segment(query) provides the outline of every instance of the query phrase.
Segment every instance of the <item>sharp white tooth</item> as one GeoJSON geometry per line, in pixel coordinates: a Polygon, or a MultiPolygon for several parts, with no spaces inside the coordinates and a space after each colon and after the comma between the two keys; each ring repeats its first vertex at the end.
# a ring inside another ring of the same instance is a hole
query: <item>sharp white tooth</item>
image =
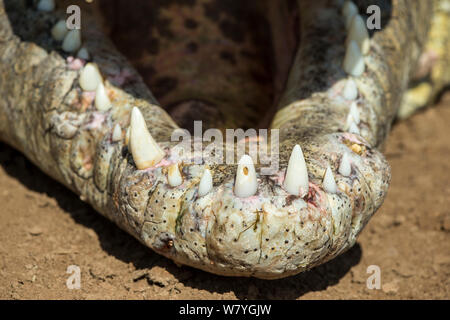
{"type": "Polygon", "coordinates": [[[344,176],[349,176],[351,173],[351,166],[350,161],[348,157],[347,153],[344,153],[341,159],[341,161],[338,170],[339,173],[344,176]]]}
{"type": "Polygon", "coordinates": [[[37,9],[40,11],[48,12],[53,11],[55,7],[55,3],[54,0],[40,0],[37,6],[37,9]]]}
{"type": "Polygon", "coordinates": [[[113,142],[117,142],[121,140],[122,138],[122,130],[120,124],[117,123],[114,127],[112,136],[112,140],[113,142]]]}
{"type": "Polygon", "coordinates": [[[149,132],[146,123],[142,114],[138,107],[133,107],[131,115],[129,146],[135,163],[138,169],[142,170],[154,166],[164,158],[165,154],[163,150],[158,145],[149,132]]]}
{"type": "Polygon", "coordinates": [[[351,22],[347,39],[347,42],[353,40],[357,43],[363,55],[367,55],[369,51],[370,47],[370,40],[368,31],[365,23],[363,18],[359,14],[353,15],[352,22],[351,22]]]}
{"type": "Polygon", "coordinates": [[[284,184],[284,188],[291,194],[304,197],[308,193],[309,189],[309,182],[307,169],[303,153],[301,147],[296,144],[292,151],[289,161],[286,173],[284,184]]]}
{"type": "Polygon", "coordinates": [[[102,77],[99,71],[97,66],[93,63],[87,63],[83,69],[80,74],[79,83],[81,88],[85,91],[95,91],[100,83],[102,83],[102,77]]]}
{"type": "Polygon", "coordinates": [[[336,193],[337,191],[337,187],[333,173],[329,165],[328,164],[323,180],[323,187],[326,192],[331,193],[336,193]]]}
{"type": "Polygon", "coordinates": [[[346,72],[351,75],[357,77],[363,74],[365,69],[365,65],[364,58],[358,45],[354,40],[350,40],[348,43],[344,60],[343,67],[346,72]]]}
{"type": "Polygon", "coordinates": [[[99,83],[96,90],[95,103],[96,108],[100,111],[106,111],[110,109],[112,105],[104,87],[103,83],[99,83]]]}
{"type": "Polygon", "coordinates": [[[198,189],[198,194],[200,197],[204,196],[209,193],[212,189],[213,185],[213,182],[211,173],[209,169],[205,169],[201,178],[198,189]]]}
{"type": "MultiPolygon", "coordinates": [[[[351,121],[350,124],[348,131],[351,133],[358,134],[359,136],[360,132],[360,131],[358,127],[355,123],[354,121],[351,121]]],[[[353,117],[351,118],[353,119],[353,117]]]]}
{"type": "Polygon", "coordinates": [[[356,14],[358,14],[358,9],[356,5],[351,1],[347,0],[344,4],[342,10],[342,14],[344,17],[345,21],[345,25],[347,29],[349,28],[353,17],[356,14]]]}
{"type": "Polygon", "coordinates": [[[90,58],[90,56],[88,50],[84,47],[83,47],[78,51],[77,56],[79,58],[85,60],[89,60],[90,58]]]}
{"type": "Polygon", "coordinates": [[[350,78],[346,81],[343,91],[343,95],[345,99],[350,100],[354,100],[357,98],[358,94],[358,89],[354,80],[350,78]]]}
{"type": "Polygon", "coordinates": [[[252,158],[247,155],[243,155],[239,161],[237,170],[235,183],[234,190],[235,195],[239,197],[244,198],[252,196],[256,193],[257,189],[257,181],[256,174],[252,158]]]}
{"type": "Polygon", "coordinates": [[[72,30],[70,30],[66,35],[62,44],[62,49],[66,52],[71,53],[75,52],[80,48],[81,44],[81,34],[80,30],[76,29],[72,30]]]}
{"type": "Polygon", "coordinates": [[[58,41],[62,41],[65,37],[69,30],[67,29],[65,20],[61,20],[57,22],[52,29],[51,32],[53,38],[58,41]]]}
{"type": "Polygon", "coordinates": [[[176,163],[168,167],[168,181],[170,185],[170,186],[175,187],[181,185],[183,181],[179,168],[178,164],[176,163]]]}
{"type": "Polygon", "coordinates": [[[359,110],[357,106],[357,104],[354,100],[354,102],[352,102],[350,108],[349,115],[351,115],[355,123],[358,124],[360,123],[360,115],[359,110]]]}

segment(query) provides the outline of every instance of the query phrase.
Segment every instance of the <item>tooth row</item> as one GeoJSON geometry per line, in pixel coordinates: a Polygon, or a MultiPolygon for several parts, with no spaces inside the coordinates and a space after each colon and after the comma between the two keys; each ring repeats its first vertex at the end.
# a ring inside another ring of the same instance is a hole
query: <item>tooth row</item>
{"type": "Polygon", "coordinates": [[[103,84],[103,80],[99,70],[96,64],[92,63],[87,63],[82,70],[80,74],[79,81],[80,87],[85,91],[96,91],[95,100],[95,107],[100,111],[106,111],[108,110],[113,106],[108,96],[105,88],[103,84]]]}
{"type": "MultiPolygon", "coordinates": [[[[153,138],[149,132],[142,114],[138,107],[132,109],[130,128],[129,126],[129,145],[136,167],[140,170],[144,170],[156,165],[164,158],[165,154],[153,138]]],[[[309,191],[309,179],[306,164],[302,150],[299,145],[295,145],[292,151],[287,168],[283,186],[287,192],[293,195],[304,197],[309,191]]],[[[238,197],[243,198],[247,198],[256,194],[258,186],[257,176],[252,158],[248,155],[244,155],[239,159],[234,186],[234,194],[238,197]]],[[[167,181],[171,187],[175,187],[179,186],[184,182],[178,162],[169,166],[167,174],[167,181]]],[[[200,180],[198,187],[198,196],[202,197],[211,192],[213,185],[212,175],[209,169],[205,169],[200,180]]],[[[337,187],[333,173],[328,165],[323,180],[323,187],[326,192],[333,193],[337,193],[337,187]]],[[[348,156],[345,152],[340,163],[338,171],[342,175],[349,176],[351,172],[351,167],[348,156]]],[[[120,125],[117,123],[113,130],[112,141],[119,141],[122,137],[122,131],[120,125]]]]}
{"type": "MultiPolygon", "coordinates": [[[[309,191],[309,179],[306,164],[302,150],[299,145],[295,145],[291,153],[283,185],[286,191],[293,195],[304,197],[309,191]]],[[[244,198],[252,196],[257,192],[257,180],[254,165],[252,159],[248,155],[244,155],[239,161],[234,188],[234,192],[236,196],[244,198]]],[[[328,165],[324,175],[322,184],[325,191],[329,193],[337,193],[337,185],[333,173],[329,165],[328,165]]],[[[212,187],[212,179],[209,170],[206,169],[204,175],[202,176],[199,188],[199,195],[201,196],[208,193],[202,190],[210,190],[212,187]]],[[[349,176],[351,172],[351,165],[347,153],[344,153],[338,170],[341,175],[349,176]]]]}
{"type": "MultiPolygon", "coordinates": [[[[150,134],[142,114],[138,107],[132,109],[129,131],[127,131],[125,144],[128,144],[134,161],[138,170],[144,170],[156,165],[164,158],[165,154],[150,134]]],[[[234,187],[234,191],[235,195],[242,198],[246,198],[252,196],[256,193],[258,184],[254,165],[251,157],[247,155],[243,155],[239,161],[236,176],[234,187]]],[[[212,190],[213,184],[211,173],[209,169],[205,169],[201,178],[198,188],[198,194],[201,198],[206,195],[212,190]]],[[[183,178],[178,164],[176,163],[169,166],[167,174],[167,178],[168,182],[171,187],[177,187],[183,183],[183,178]]],[[[112,141],[118,141],[121,139],[122,132],[120,126],[116,125],[113,131],[112,141]]]]}
{"type": "MultiPolygon", "coordinates": [[[[96,92],[94,105],[98,111],[106,111],[113,107],[103,84],[103,80],[97,66],[92,63],[88,63],[83,69],[80,74],[79,83],[83,91],[94,91],[96,92]]],[[[62,41],[62,48],[65,52],[72,53],[78,51],[77,56],[78,57],[84,60],[89,60],[90,56],[88,51],[85,47],[81,47],[82,43],[81,38],[81,33],[79,29],[72,30],[68,30],[65,20],[60,20],[52,28],[51,33],[53,38],[58,41],[62,41]]],[[[53,0],[40,0],[37,7],[41,11],[51,11],[54,9],[55,5],[53,0]]]]}
{"type": "MultiPolygon", "coordinates": [[[[342,14],[344,18],[346,28],[348,33],[346,41],[346,51],[343,63],[343,68],[346,73],[354,77],[359,77],[365,72],[365,65],[364,56],[369,53],[370,45],[370,40],[368,31],[364,20],[358,12],[358,7],[350,0],[346,0],[342,8],[342,14]]],[[[356,103],[353,101],[350,107],[350,111],[347,120],[346,125],[348,132],[356,134],[361,134],[358,125],[360,122],[360,115],[356,103]]],[[[342,94],[344,98],[351,101],[356,99],[358,95],[358,89],[354,80],[350,78],[346,81],[342,94]]]]}
{"type": "Polygon", "coordinates": [[[363,18],[359,15],[357,6],[350,0],[348,0],[343,4],[342,13],[348,33],[346,41],[346,53],[344,58],[343,67],[346,72],[351,75],[357,77],[363,74],[365,68],[364,55],[368,54],[370,47],[370,40],[367,28],[363,18]]]}
{"type": "MultiPolygon", "coordinates": [[[[290,194],[303,197],[309,193],[309,179],[306,164],[302,150],[299,145],[295,145],[291,153],[283,185],[284,189],[290,194]]],[[[257,180],[255,170],[252,159],[248,155],[244,155],[239,161],[234,189],[235,195],[243,198],[253,196],[257,190],[257,180]]],[[[328,164],[322,182],[324,190],[329,193],[337,193],[337,187],[333,172],[328,164]]],[[[341,175],[349,176],[351,172],[351,165],[347,154],[344,153],[338,170],[341,175]]],[[[198,193],[202,195],[205,193],[199,190],[207,189],[210,190],[212,187],[212,180],[208,169],[202,177],[198,193]],[[209,187],[204,187],[205,184],[209,187]]]]}
{"type": "MultiPolygon", "coordinates": [[[[292,151],[287,170],[283,187],[291,194],[303,197],[309,192],[309,186],[308,175],[305,160],[300,146],[296,145],[292,151]]],[[[234,188],[235,195],[242,198],[253,196],[257,190],[257,180],[254,165],[252,159],[248,155],[244,155],[239,161],[234,188]]],[[[324,190],[329,193],[337,193],[337,185],[332,170],[328,164],[322,182],[324,190]]],[[[199,196],[203,196],[210,192],[212,188],[212,178],[209,170],[205,169],[199,185],[199,196]]],[[[349,176],[351,172],[351,165],[347,155],[345,152],[339,166],[339,173],[345,176],[349,176]]]]}

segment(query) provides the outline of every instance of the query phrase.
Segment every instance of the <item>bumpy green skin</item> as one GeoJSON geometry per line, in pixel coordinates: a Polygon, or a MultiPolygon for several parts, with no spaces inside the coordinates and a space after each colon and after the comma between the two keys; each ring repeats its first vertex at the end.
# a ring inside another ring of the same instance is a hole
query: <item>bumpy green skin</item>
{"type": "Polygon", "coordinates": [[[346,75],[340,67],[343,59],[345,35],[342,19],[337,9],[329,10],[331,1],[304,1],[300,3],[302,27],[301,45],[272,127],[280,129],[280,171],[271,176],[258,176],[258,190],[255,196],[245,199],[234,197],[233,186],[236,166],[218,165],[210,167],[214,178],[214,188],[206,197],[198,197],[197,190],[200,178],[206,165],[187,164],[182,168],[184,183],[175,189],[168,185],[166,173],[168,164],[185,160],[172,153],[170,135],[177,126],[157,103],[138,75],[98,30],[88,14],[84,14],[83,21],[88,27],[83,27],[84,42],[104,76],[113,105],[109,112],[97,112],[78,85],[79,70],[72,70],[50,36],[50,28],[64,12],[45,14],[26,7],[25,1],[0,1],[0,138],[22,152],[45,172],[78,194],[100,212],[155,251],[175,261],[217,274],[275,279],[299,273],[331,259],[352,246],[358,234],[382,203],[388,188],[390,177],[389,166],[377,148],[384,142],[425,41],[433,10],[427,1],[393,1],[391,19],[382,31],[373,34],[365,75],[355,80],[360,90],[361,136],[345,133],[345,125],[349,106],[337,93],[346,75]],[[137,170],[124,141],[111,142],[112,129],[117,122],[125,129],[129,124],[129,116],[132,106],[138,106],[144,115],[151,133],[167,153],[166,159],[156,168],[137,170]],[[310,194],[304,199],[288,195],[281,186],[291,149],[296,142],[302,145],[309,171],[310,194]],[[339,189],[337,194],[326,193],[321,185],[327,163],[333,170],[339,189]],[[349,153],[353,172],[347,178],[336,172],[343,152],[349,153]],[[126,82],[116,80],[125,74],[126,82]]]}

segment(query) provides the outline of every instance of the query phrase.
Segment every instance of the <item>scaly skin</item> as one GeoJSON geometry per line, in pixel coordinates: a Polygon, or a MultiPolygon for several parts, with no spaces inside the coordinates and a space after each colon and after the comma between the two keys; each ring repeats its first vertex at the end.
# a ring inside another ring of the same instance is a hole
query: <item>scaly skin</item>
{"type": "MultiPolygon", "coordinates": [[[[65,185],[103,214],[153,250],[175,261],[217,274],[275,279],[299,273],[331,259],[351,247],[359,233],[383,202],[390,181],[390,168],[378,148],[384,143],[425,44],[432,19],[433,7],[428,1],[392,0],[392,11],[383,11],[383,30],[373,33],[364,75],[355,79],[359,89],[359,102],[361,116],[360,135],[347,133],[346,120],[350,104],[339,95],[346,75],[341,67],[345,51],[345,29],[336,1],[300,1],[300,44],[284,90],[277,93],[281,79],[274,79],[273,98],[279,107],[270,127],[280,129],[280,169],[271,176],[258,175],[258,190],[255,196],[243,199],[235,196],[233,190],[236,167],[232,165],[211,165],[215,187],[207,196],[197,197],[198,184],[206,164],[196,165],[187,163],[183,165],[183,184],[174,188],[167,183],[167,165],[189,161],[171,151],[175,144],[169,137],[178,126],[160,106],[135,70],[101,32],[94,18],[95,10],[86,5],[83,10],[83,41],[103,74],[113,106],[108,112],[98,112],[92,105],[92,98],[80,89],[78,79],[80,73],[50,36],[50,27],[65,15],[61,2],[57,12],[40,13],[22,1],[0,1],[0,138],[22,152],[46,173],[65,185]],[[155,167],[138,171],[124,140],[111,142],[113,126],[118,122],[124,130],[129,126],[130,113],[133,106],[139,107],[153,136],[166,153],[165,159],[155,167]],[[311,192],[303,199],[290,195],[283,189],[282,184],[291,149],[297,143],[302,146],[308,168],[311,192]],[[321,186],[327,163],[332,167],[339,190],[336,194],[327,193],[321,186]],[[351,176],[345,177],[336,172],[343,152],[349,153],[352,165],[351,176]]],[[[222,126],[243,125],[261,111],[258,107],[241,116],[240,110],[252,100],[266,101],[261,84],[242,78],[249,94],[241,100],[242,88],[230,89],[230,102],[219,99],[222,92],[207,81],[201,85],[205,90],[201,99],[209,110],[213,107],[226,116],[222,126]]],[[[189,101],[196,86],[169,91],[166,103],[189,101]]],[[[267,18],[273,25],[276,47],[280,47],[277,37],[283,33],[276,24],[284,12],[267,18]]],[[[235,78],[245,74],[240,65],[229,72],[231,80],[216,80],[232,87],[235,78]]],[[[280,62],[289,54],[277,49],[278,70],[286,69],[280,62]]],[[[173,1],[155,15],[170,15],[168,9],[182,1],[173,1]]],[[[155,71],[163,76],[168,72],[176,78],[176,68],[155,71]]],[[[201,1],[220,11],[224,7],[213,1],[201,1]]],[[[157,52],[143,60],[151,64],[158,60],[157,52]]],[[[434,90],[438,91],[445,81],[439,76],[434,90]]],[[[260,50],[256,44],[247,44],[251,50],[260,50]]],[[[189,75],[179,75],[182,80],[189,83],[189,75]]],[[[185,57],[176,57],[169,62],[177,63],[185,57]]],[[[196,8],[194,0],[187,7],[196,8]]],[[[448,46],[448,39],[438,39],[448,46]]],[[[440,62],[447,61],[443,52],[440,62]]],[[[379,1],[383,7],[390,1],[379,1]]],[[[447,63],[439,67],[449,70],[447,63]]]]}

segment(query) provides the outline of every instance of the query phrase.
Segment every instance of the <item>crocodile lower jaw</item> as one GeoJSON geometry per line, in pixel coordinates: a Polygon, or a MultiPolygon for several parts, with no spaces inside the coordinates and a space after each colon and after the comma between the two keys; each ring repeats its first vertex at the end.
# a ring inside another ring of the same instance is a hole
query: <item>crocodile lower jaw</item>
{"type": "MultiPolygon", "coordinates": [[[[300,2],[301,38],[284,92],[279,99],[279,108],[270,127],[279,130],[279,168],[269,175],[261,175],[261,164],[246,157],[237,165],[214,163],[203,157],[201,151],[180,155],[170,137],[178,126],[158,104],[138,75],[126,60],[99,31],[92,16],[85,15],[80,39],[77,32],[67,33],[63,40],[56,29],[52,35],[52,26],[65,15],[64,10],[37,12],[35,7],[16,12],[23,2],[7,3],[6,10],[0,10],[2,25],[0,47],[2,84],[0,90],[5,99],[0,105],[0,137],[23,152],[44,171],[73,190],[94,207],[149,247],[175,261],[217,274],[272,279],[293,275],[330,260],[352,246],[358,234],[382,203],[387,191],[390,178],[389,166],[377,148],[385,139],[408,80],[408,69],[419,56],[418,31],[425,27],[416,26],[410,17],[420,12],[426,19],[429,12],[418,4],[406,10],[404,2],[398,1],[392,10],[399,18],[366,39],[360,28],[352,33],[348,42],[346,23],[352,9],[342,10],[342,1],[300,2]],[[16,23],[24,20],[39,27],[32,32],[16,23]],[[394,34],[400,47],[396,51],[391,49],[394,34]],[[34,88],[23,95],[22,87],[34,88]],[[5,22],[8,16],[13,27],[5,22]]],[[[234,149],[234,145],[224,145],[223,150],[234,149]]]]}

